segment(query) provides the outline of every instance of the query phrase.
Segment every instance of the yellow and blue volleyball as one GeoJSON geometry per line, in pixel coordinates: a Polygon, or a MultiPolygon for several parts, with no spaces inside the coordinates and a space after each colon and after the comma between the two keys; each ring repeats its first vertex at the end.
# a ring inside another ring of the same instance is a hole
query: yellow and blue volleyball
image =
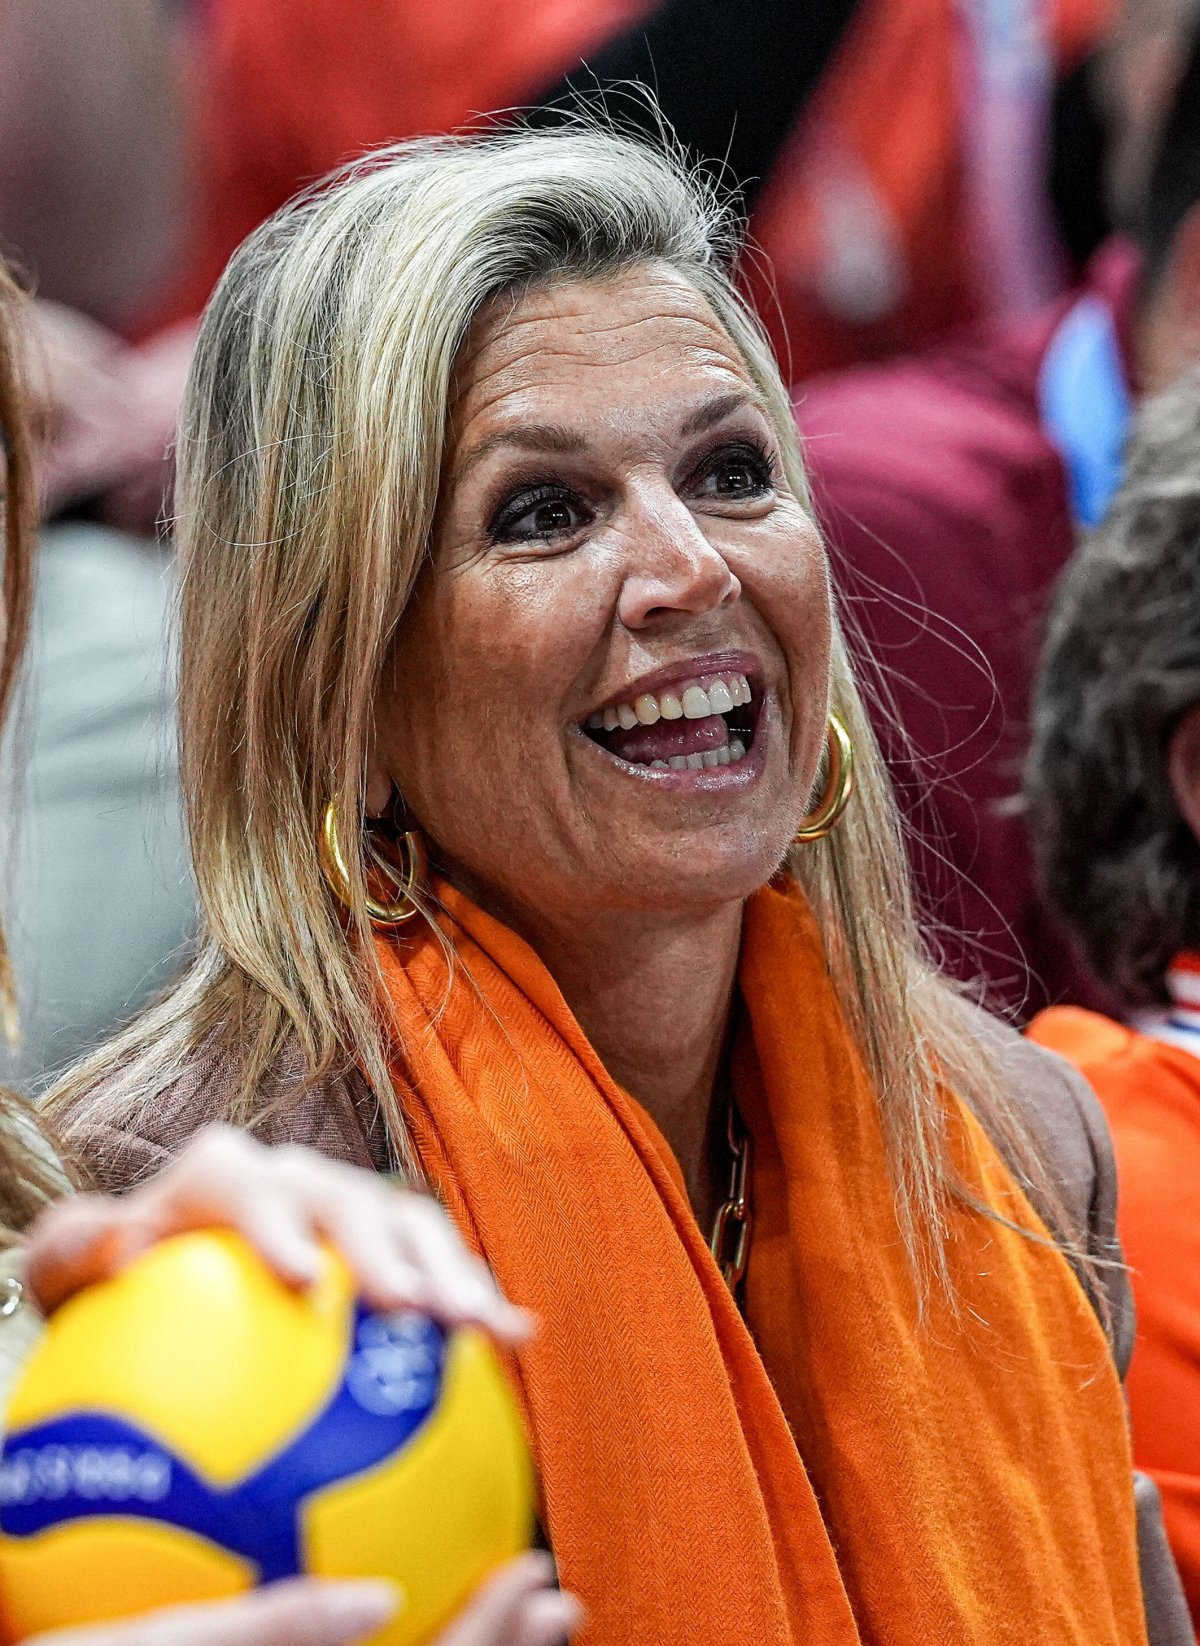
{"type": "Polygon", "coordinates": [[[326,1251],[318,1284],[303,1293],[287,1290],[237,1235],[204,1231],[164,1241],[115,1278],[80,1293],[52,1318],[11,1399],[0,1470],[0,1604],[8,1637],[138,1613],[158,1606],[230,1597],[264,1583],[300,1574],[391,1579],[402,1589],[405,1604],[377,1639],[381,1646],[414,1646],[435,1634],[491,1570],[528,1544],[533,1526],[534,1478],[519,1416],[498,1359],[481,1333],[448,1331],[418,1312],[381,1315],[361,1305],[344,1265],[326,1251]]]}

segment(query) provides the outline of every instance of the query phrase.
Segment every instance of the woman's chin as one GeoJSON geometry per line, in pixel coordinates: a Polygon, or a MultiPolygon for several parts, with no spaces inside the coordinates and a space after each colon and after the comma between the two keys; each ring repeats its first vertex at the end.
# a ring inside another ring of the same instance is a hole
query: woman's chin
{"type": "Polygon", "coordinates": [[[723,841],[717,850],[702,843],[679,842],[674,850],[647,850],[636,865],[630,863],[612,883],[612,903],[619,907],[662,915],[699,911],[746,900],[769,883],[778,871],[787,849],[786,839],[766,847],[761,839],[745,843],[745,849],[738,851],[735,842],[723,841]]]}

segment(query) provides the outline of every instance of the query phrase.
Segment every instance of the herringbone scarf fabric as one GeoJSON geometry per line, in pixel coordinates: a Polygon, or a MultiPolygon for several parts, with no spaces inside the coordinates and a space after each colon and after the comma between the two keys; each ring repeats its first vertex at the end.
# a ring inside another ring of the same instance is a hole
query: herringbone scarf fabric
{"type": "MultiPolygon", "coordinates": [[[[935,1298],[922,1322],[899,1231],[874,1096],[830,984],[818,931],[799,893],[768,888],[747,905],[740,979],[746,1025],[734,1055],[737,1100],[753,1138],[755,1228],[742,1315],[723,1283],[650,1118],[608,1077],[543,965],[523,942],[447,886],[438,885],[455,964],[434,935],[379,946],[398,1033],[396,1075],[423,1168],[510,1298],[536,1311],[543,1325],[516,1368],[544,1489],[544,1517],[563,1583],[587,1604],[586,1646],[1140,1646],[1144,1639],[1129,1458],[1121,1387],[1091,1306],[1061,1254],[973,1213],[951,1214],[948,1240],[960,1307],[935,1298]]],[[[973,1118],[954,1103],[954,1145],[962,1170],[984,1200],[1032,1230],[1042,1226],[973,1118]]]]}

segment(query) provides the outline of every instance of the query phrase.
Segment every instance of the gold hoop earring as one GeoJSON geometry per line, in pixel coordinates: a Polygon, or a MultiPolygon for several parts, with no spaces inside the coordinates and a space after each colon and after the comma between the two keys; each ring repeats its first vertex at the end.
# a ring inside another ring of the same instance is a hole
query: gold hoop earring
{"type": "Polygon", "coordinates": [[[852,741],[838,716],[831,712],[829,716],[826,737],[828,773],[824,790],[816,809],[800,821],[792,844],[809,844],[826,838],[840,821],[853,792],[854,784],[854,753],[852,741]]]}
{"type": "MultiPolygon", "coordinates": [[[[420,834],[413,830],[399,835],[396,845],[401,860],[396,864],[377,850],[372,850],[372,864],[399,894],[392,901],[385,901],[376,897],[368,890],[366,908],[372,925],[379,929],[394,929],[407,923],[420,913],[413,894],[424,882],[427,866],[426,854],[420,834]]],[[[349,875],[338,832],[336,805],[331,801],[325,811],[321,835],[321,865],[328,886],[344,908],[350,909],[349,875]]]]}

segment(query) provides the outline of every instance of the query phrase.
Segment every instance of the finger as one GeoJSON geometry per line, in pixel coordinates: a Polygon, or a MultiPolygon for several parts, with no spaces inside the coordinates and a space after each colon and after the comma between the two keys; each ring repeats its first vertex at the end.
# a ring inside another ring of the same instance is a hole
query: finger
{"type": "Polygon", "coordinates": [[[228,1127],[209,1127],[161,1176],[129,1198],[131,1213],[156,1229],[159,1238],[193,1229],[220,1226],[238,1231],[287,1285],[298,1287],[312,1284],[319,1271],[319,1252],[308,1212],[286,1183],[284,1174],[266,1146],[228,1127]]]}
{"type": "Polygon", "coordinates": [[[486,1323],[497,1311],[500,1299],[488,1271],[468,1249],[441,1210],[427,1197],[393,1189],[367,1174],[320,1159],[301,1149],[277,1151],[277,1160],[288,1191],[345,1260],[363,1297],[375,1307],[384,1310],[410,1306],[428,1311],[449,1324],[486,1323]]]}
{"type": "Polygon", "coordinates": [[[30,1230],[26,1258],[26,1277],[34,1299],[47,1314],[80,1289],[117,1271],[128,1258],[130,1235],[125,1204],[101,1196],[78,1195],[59,1202],[42,1214],[30,1230]]]}
{"type": "Polygon", "coordinates": [[[416,1307],[452,1325],[475,1320],[493,1292],[485,1272],[453,1233],[449,1242],[431,1251],[413,1226],[423,1215],[407,1206],[418,1199],[369,1182],[344,1187],[323,1183],[317,1215],[324,1233],[343,1255],[365,1300],[379,1310],[416,1307]]]}
{"type": "Polygon", "coordinates": [[[512,1632],[533,1596],[553,1593],[554,1567],[551,1557],[540,1551],[530,1551],[505,1566],[484,1584],[447,1630],[434,1641],[431,1646],[514,1646],[518,1638],[512,1632]]]}
{"type": "Polygon", "coordinates": [[[519,1609],[510,1632],[512,1646],[561,1646],[573,1636],[584,1621],[584,1608],[575,1596],[558,1590],[547,1590],[528,1597],[519,1609]]]}
{"type": "Polygon", "coordinates": [[[501,1294],[486,1266],[467,1248],[451,1221],[436,1203],[420,1195],[394,1191],[393,1225],[410,1261],[427,1277],[434,1290],[430,1310],[448,1323],[478,1324],[505,1342],[522,1342],[532,1334],[534,1323],[530,1315],[509,1303],[501,1294]]]}
{"type": "Polygon", "coordinates": [[[423,1306],[423,1279],[401,1251],[390,1227],[387,1204],[390,1197],[374,1175],[322,1159],[305,1149],[277,1148],[273,1164],[275,1180],[306,1224],[336,1248],[352,1274],[358,1291],[373,1306],[384,1309],[406,1305],[423,1306]]]}
{"type": "Polygon", "coordinates": [[[25,1646],[345,1646],[379,1629],[395,1615],[400,1601],[399,1591],[391,1584],[375,1582],[324,1582],[302,1579],[278,1584],[229,1601],[161,1610],[132,1620],[41,1634],[25,1646]]]}
{"type": "Polygon", "coordinates": [[[206,1209],[203,1223],[206,1227],[217,1221],[240,1234],[284,1283],[294,1289],[303,1289],[314,1284],[320,1272],[320,1252],[311,1222],[284,1187],[265,1177],[251,1190],[247,1188],[218,1205],[215,1199],[206,1209]]]}
{"type": "Polygon", "coordinates": [[[427,1197],[395,1189],[364,1173],[315,1158],[306,1150],[280,1151],[287,1191],[302,1206],[316,1228],[337,1248],[350,1269],[359,1292],[369,1305],[384,1312],[415,1307],[448,1325],[477,1324],[506,1341],[519,1343],[531,1335],[532,1319],[503,1300],[485,1265],[469,1251],[444,1213],[427,1197]]]}

